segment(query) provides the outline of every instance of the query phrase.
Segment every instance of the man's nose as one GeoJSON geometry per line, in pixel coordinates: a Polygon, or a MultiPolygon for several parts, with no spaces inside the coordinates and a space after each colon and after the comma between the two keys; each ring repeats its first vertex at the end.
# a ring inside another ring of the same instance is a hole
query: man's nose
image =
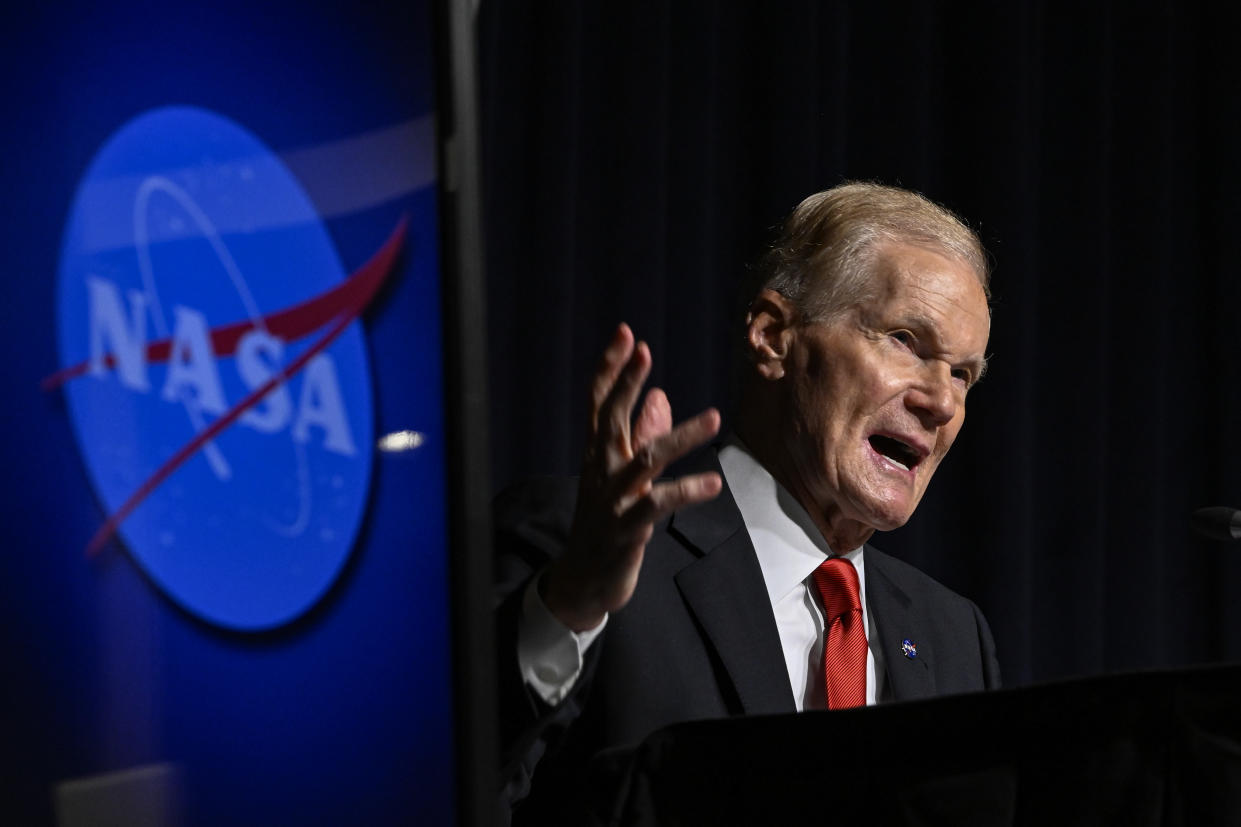
{"type": "Polygon", "coordinates": [[[933,361],[925,364],[918,381],[906,396],[906,406],[917,415],[924,427],[938,427],[946,424],[954,418],[958,410],[959,402],[951,373],[951,367],[943,362],[933,361]]]}

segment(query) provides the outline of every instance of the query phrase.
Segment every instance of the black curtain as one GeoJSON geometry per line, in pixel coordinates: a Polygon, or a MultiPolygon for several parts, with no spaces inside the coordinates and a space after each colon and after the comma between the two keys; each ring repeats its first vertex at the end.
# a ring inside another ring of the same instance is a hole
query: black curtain
{"type": "Polygon", "coordinates": [[[629,321],[655,354],[654,381],[669,392],[678,419],[714,404],[729,414],[734,346],[741,334],[737,287],[784,215],[805,195],[848,179],[872,179],[916,189],[960,212],[979,229],[995,264],[991,373],[971,395],[966,426],[913,521],[873,541],[977,601],[993,624],[1007,683],[1241,658],[1241,550],[1192,537],[1187,516],[1200,505],[1241,505],[1241,267],[1234,235],[1241,208],[1241,85],[1236,31],[1228,14],[1177,2],[1085,4],[1061,16],[1032,1],[975,5],[967,12],[953,3],[677,2],[662,3],[484,2],[479,21],[484,137],[493,464],[495,487],[535,473],[574,473],[580,459],[586,382],[616,321],[629,321]]]}

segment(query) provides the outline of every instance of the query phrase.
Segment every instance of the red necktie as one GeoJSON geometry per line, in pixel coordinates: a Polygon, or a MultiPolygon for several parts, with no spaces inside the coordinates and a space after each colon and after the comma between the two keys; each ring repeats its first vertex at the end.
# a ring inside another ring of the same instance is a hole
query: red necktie
{"type": "Polygon", "coordinates": [[[853,564],[840,556],[826,559],[812,574],[824,607],[826,636],[824,654],[825,693],[829,710],[866,705],[866,691],[867,640],[862,617],[858,576],[853,564]]]}

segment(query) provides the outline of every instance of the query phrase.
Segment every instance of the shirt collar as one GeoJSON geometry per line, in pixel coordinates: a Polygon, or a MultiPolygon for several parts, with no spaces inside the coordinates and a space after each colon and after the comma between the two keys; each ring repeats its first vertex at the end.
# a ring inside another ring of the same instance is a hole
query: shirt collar
{"type": "MultiPolygon", "coordinates": [[[[739,438],[732,435],[719,452],[719,460],[725,479],[741,513],[755,550],[769,596],[773,605],[802,583],[829,556],[834,554],[806,511],[749,452],[739,438]]],[[[865,587],[862,547],[839,555],[851,561],[858,572],[862,594],[865,587]]]]}

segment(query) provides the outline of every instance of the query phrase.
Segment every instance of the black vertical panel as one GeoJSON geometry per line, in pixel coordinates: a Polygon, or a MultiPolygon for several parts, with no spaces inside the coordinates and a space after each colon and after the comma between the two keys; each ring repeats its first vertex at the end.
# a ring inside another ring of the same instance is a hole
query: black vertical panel
{"type": "Polygon", "coordinates": [[[452,613],[456,764],[456,823],[462,827],[480,827],[496,821],[494,790],[497,721],[492,652],[490,522],[485,488],[489,486],[487,410],[483,218],[481,199],[476,22],[469,4],[455,0],[443,0],[434,7],[437,36],[437,120],[439,147],[443,290],[442,311],[445,324],[445,407],[447,420],[451,605],[452,613]]]}

